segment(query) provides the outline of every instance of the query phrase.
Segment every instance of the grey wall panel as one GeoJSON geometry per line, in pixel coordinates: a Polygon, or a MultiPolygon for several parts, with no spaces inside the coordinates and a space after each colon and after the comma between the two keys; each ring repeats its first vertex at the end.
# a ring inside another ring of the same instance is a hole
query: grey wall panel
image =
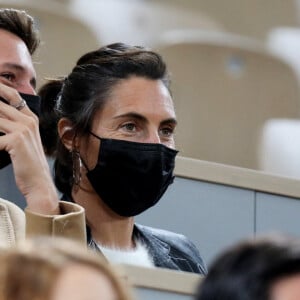
{"type": "Polygon", "coordinates": [[[263,233],[274,232],[281,232],[293,235],[300,236],[300,203],[299,199],[281,196],[265,193],[258,192],[256,195],[257,206],[256,221],[256,230],[259,234],[263,233]]]}
{"type": "Polygon", "coordinates": [[[165,291],[156,290],[148,288],[142,288],[138,287],[140,288],[134,288],[134,295],[137,300],[154,300],[152,299],[161,300],[190,300],[194,299],[194,295],[191,295],[176,293],[165,291]]]}
{"type": "MultiPolygon", "coordinates": [[[[16,204],[21,208],[25,208],[26,206],[25,198],[24,197],[20,192],[17,186],[16,185],[13,170],[12,164],[10,164],[10,165],[0,170],[0,197],[15,203],[16,204]]],[[[53,166],[54,162],[52,158],[47,158],[48,162],[51,172],[53,172],[53,166]]]]}
{"type": "Polygon", "coordinates": [[[254,191],[200,181],[181,178],[177,177],[174,182],[157,205],[136,218],[136,221],[142,224],[165,229],[184,234],[190,238],[197,246],[206,262],[209,263],[214,256],[226,246],[246,236],[253,236],[254,228],[254,191]]]}
{"type": "Polygon", "coordinates": [[[23,196],[20,192],[15,183],[15,182],[12,165],[10,165],[5,168],[0,170],[0,197],[15,203],[19,206],[23,208],[26,206],[25,200],[23,196]]]}

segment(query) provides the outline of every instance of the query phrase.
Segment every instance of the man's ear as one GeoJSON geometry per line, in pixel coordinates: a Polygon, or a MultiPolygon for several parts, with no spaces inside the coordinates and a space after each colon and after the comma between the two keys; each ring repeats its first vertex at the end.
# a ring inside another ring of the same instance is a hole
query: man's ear
{"type": "Polygon", "coordinates": [[[73,148],[75,142],[75,147],[77,141],[73,139],[75,139],[75,133],[74,131],[72,122],[68,119],[67,118],[63,118],[59,120],[58,125],[58,133],[61,140],[64,145],[67,149],[71,151],[73,148]]]}

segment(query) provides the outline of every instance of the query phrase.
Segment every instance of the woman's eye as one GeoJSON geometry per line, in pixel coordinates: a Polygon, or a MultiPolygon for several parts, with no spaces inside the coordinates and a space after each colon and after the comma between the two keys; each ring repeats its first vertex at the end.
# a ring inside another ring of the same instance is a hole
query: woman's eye
{"type": "Polygon", "coordinates": [[[173,135],[174,131],[174,129],[169,127],[165,127],[167,128],[161,128],[160,130],[160,134],[164,137],[171,137],[173,135]]]}
{"type": "Polygon", "coordinates": [[[130,131],[131,132],[136,131],[136,125],[133,123],[127,123],[123,125],[122,124],[122,128],[126,130],[126,131],[130,131]]]}

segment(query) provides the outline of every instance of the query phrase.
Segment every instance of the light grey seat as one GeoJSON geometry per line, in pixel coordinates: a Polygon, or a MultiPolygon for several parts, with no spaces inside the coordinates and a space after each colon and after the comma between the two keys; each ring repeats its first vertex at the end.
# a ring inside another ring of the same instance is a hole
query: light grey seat
{"type": "Polygon", "coordinates": [[[176,143],[182,156],[257,169],[258,167],[257,147],[260,131],[265,121],[271,118],[296,118],[300,116],[299,90],[296,76],[293,70],[279,58],[267,52],[260,43],[242,37],[224,33],[177,31],[164,36],[158,49],[165,59],[171,72],[172,78],[172,88],[179,124],[176,136],[176,143]]]}

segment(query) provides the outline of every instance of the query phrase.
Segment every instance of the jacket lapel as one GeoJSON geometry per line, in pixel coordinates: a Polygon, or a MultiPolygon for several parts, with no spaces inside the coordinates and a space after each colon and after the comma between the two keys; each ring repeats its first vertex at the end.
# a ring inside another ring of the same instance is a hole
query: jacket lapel
{"type": "Polygon", "coordinates": [[[135,224],[133,233],[135,237],[143,243],[147,248],[150,254],[153,259],[154,265],[157,267],[179,270],[180,268],[175,264],[170,255],[170,246],[166,243],[163,241],[159,239],[143,226],[136,224],[135,224]]]}

